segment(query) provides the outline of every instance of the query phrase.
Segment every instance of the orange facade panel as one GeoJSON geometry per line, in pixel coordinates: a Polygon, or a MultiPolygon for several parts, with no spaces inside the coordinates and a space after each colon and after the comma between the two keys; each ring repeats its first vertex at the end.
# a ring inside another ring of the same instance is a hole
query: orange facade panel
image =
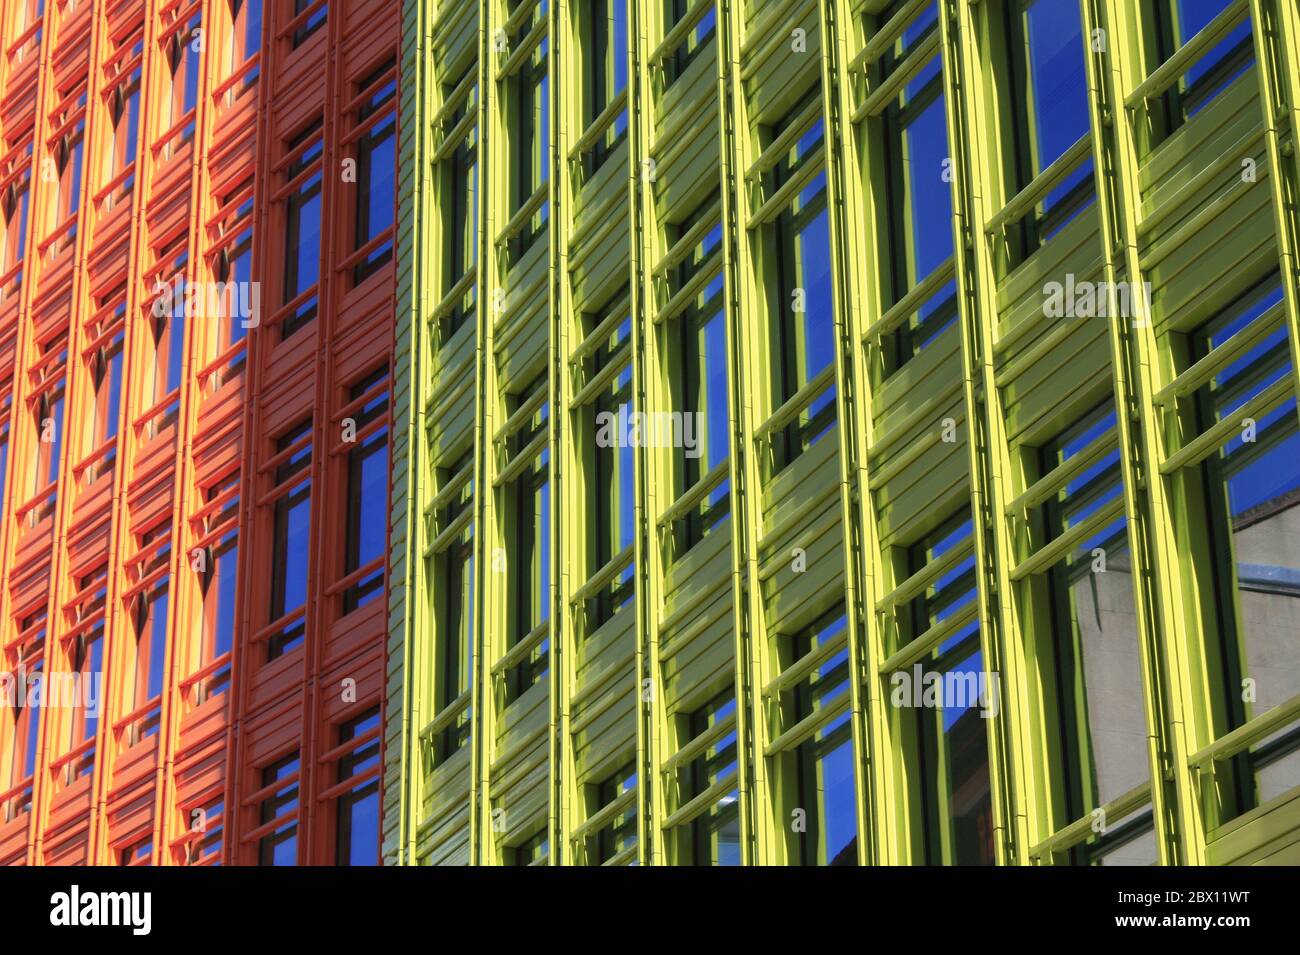
{"type": "Polygon", "coordinates": [[[374,529],[387,523],[398,21],[381,2],[260,3],[255,0],[165,2],[0,0],[0,200],[0,612],[0,669],[75,689],[72,706],[47,706],[26,698],[0,709],[0,864],[375,863],[378,859],[378,755],[386,622],[386,551],[376,550],[374,529]]]}

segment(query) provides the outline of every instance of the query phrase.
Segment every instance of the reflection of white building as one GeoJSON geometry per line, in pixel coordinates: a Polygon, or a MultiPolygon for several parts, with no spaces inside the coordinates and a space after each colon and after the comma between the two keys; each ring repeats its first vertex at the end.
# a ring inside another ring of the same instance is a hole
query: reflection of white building
{"type": "MultiPolygon", "coordinates": [[[[1234,522],[1234,542],[1240,619],[1246,645],[1245,677],[1254,681],[1255,699],[1248,712],[1256,716],[1300,693],[1300,505],[1300,490],[1295,490],[1247,511],[1234,522]]],[[[1293,752],[1258,770],[1259,801],[1268,800],[1300,784],[1300,756],[1293,752]]],[[[1271,739],[1287,735],[1285,730],[1271,739]]]]}
{"type": "MultiPolygon", "coordinates": [[[[1072,602],[1083,652],[1093,770],[1102,805],[1148,781],[1147,739],[1130,560],[1126,551],[1109,556],[1106,573],[1085,573],[1071,581],[1072,602]]],[[[1233,541],[1240,625],[1244,639],[1244,678],[1253,681],[1254,698],[1247,715],[1259,715],[1300,693],[1300,506],[1300,492],[1294,491],[1256,507],[1235,520],[1233,541]]],[[[1258,802],[1263,803],[1300,785],[1300,757],[1293,751],[1257,768],[1258,802]]],[[[1148,829],[1104,855],[1103,864],[1152,864],[1157,856],[1153,830],[1148,829]]],[[[1288,735],[1284,729],[1264,744],[1288,735]]],[[[1238,690],[1224,687],[1225,695],[1238,690]]]]}
{"type": "MultiPolygon", "coordinates": [[[[1076,625],[1079,629],[1083,654],[1094,774],[1101,805],[1147,781],[1149,775],[1146,722],[1139,655],[1132,573],[1128,550],[1108,555],[1105,573],[1086,573],[1071,583],[1076,625]]],[[[1154,830],[1147,827],[1139,835],[1102,856],[1103,865],[1145,865],[1155,863],[1157,853],[1154,830]]]]}

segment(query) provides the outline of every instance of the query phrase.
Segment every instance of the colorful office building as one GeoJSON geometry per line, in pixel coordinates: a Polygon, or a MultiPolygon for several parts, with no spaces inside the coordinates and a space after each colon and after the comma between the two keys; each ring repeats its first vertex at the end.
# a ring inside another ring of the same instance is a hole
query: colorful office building
{"type": "Polygon", "coordinates": [[[1297,272],[1300,93],[1300,13],[1291,0],[803,0],[490,2],[404,4],[395,371],[390,673],[385,720],[384,861],[403,864],[1207,864],[1300,860],[1300,589],[1297,272]]]}
{"type": "Polygon", "coordinates": [[[0,715],[0,864],[377,864],[379,857],[380,720],[386,637],[388,408],[391,380],[399,24],[386,0],[266,2],[262,0],[3,0],[0,77],[0,170],[4,223],[0,287],[0,645],[4,671],[43,678],[44,699],[11,692],[0,715]]]}
{"type": "Polygon", "coordinates": [[[1300,8],[1276,0],[0,0],[0,692],[0,864],[452,865],[1080,865],[1300,863],[1300,8]]]}

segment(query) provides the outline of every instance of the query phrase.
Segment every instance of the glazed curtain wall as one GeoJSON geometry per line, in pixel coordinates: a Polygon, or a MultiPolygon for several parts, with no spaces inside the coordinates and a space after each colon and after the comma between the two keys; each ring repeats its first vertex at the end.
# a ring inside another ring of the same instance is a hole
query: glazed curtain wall
{"type": "Polygon", "coordinates": [[[388,504],[399,23],[385,0],[275,3],[258,0],[5,0],[0,6],[0,160],[4,222],[0,292],[0,669],[87,689],[75,707],[13,693],[0,708],[0,862],[14,864],[376,864],[379,860],[379,787],[387,561],[384,515],[388,504]]]}
{"type": "Polygon", "coordinates": [[[384,857],[398,864],[1212,863],[1295,858],[1297,670],[1296,623],[1296,150],[1300,24],[1294,4],[1272,0],[687,2],[405,3],[396,376],[411,385],[396,397],[384,857]]]}

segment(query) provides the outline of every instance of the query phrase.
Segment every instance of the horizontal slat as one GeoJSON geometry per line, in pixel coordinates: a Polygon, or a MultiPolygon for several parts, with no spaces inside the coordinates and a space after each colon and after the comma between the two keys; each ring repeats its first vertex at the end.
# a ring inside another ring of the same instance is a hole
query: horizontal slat
{"type": "Polygon", "coordinates": [[[1061,463],[1033,484],[1015,499],[1006,505],[1007,516],[1023,513],[1047,500],[1072,479],[1117,447],[1117,438],[1113,425],[1081,450],[1061,463]]]}
{"type": "Polygon", "coordinates": [[[1223,39],[1241,22],[1249,15],[1249,0],[1234,0],[1229,5],[1134,89],[1125,100],[1126,109],[1134,110],[1146,100],[1160,95],[1180,77],[1201,56],[1223,39]]]}

